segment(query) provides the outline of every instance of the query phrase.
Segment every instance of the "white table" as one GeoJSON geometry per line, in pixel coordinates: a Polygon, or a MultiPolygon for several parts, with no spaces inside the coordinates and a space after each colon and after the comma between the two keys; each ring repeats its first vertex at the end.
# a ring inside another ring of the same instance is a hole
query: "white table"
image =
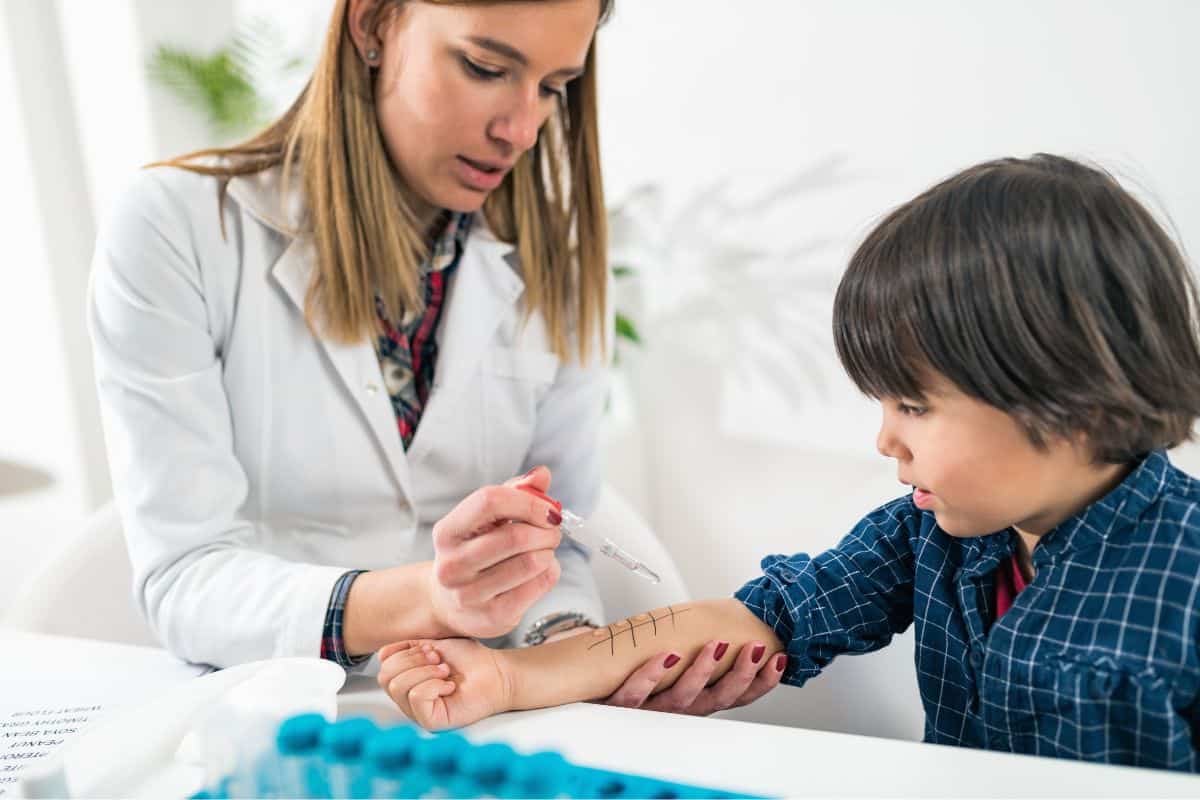
{"type": "MultiPolygon", "coordinates": [[[[462,732],[475,741],[502,740],[525,752],[552,748],[578,764],[675,781],[774,796],[1071,797],[1200,797],[1200,777],[1153,770],[1143,770],[971,750],[793,728],[629,710],[589,704],[575,704],[564,707],[503,715],[471,726],[462,732]]],[[[162,651],[77,639],[30,635],[0,629],[0,705],[22,694],[20,683],[31,673],[25,655],[36,651],[39,660],[52,665],[57,677],[73,669],[79,682],[119,671],[149,681],[187,680],[187,670],[162,651]]],[[[404,719],[371,679],[352,678],[339,696],[340,715],[368,715],[386,723],[404,719]]]]}

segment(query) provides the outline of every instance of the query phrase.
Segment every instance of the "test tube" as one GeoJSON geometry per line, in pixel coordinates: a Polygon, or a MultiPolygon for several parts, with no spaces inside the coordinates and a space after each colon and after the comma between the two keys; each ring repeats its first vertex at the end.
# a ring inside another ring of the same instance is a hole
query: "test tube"
{"type": "Polygon", "coordinates": [[[420,796],[421,792],[413,792],[414,782],[411,778],[415,769],[415,750],[422,739],[410,725],[387,730],[374,737],[368,742],[364,752],[364,757],[371,775],[371,796],[376,798],[420,796]]]}
{"type": "Polygon", "coordinates": [[[415,753],[415,761],[440,783],[444,784],[459,771],[459,760],[472,746],[462,735],[452,732],[447,732],[435,735],[425,740],[415,753]]]}
{"type": "Polygon", "coordinates": [[[476,746],[464,753],[460,760],[460,772],[474,781],[479,797],[500,797],[503,786],[508,779],[509,771],[514,763],[520,758],[510,746],[500,743],[489,743],[476,746]]]}
{"type": "Polygon", "coordinates": [[[320,756],[320,744],[322,732],[328,724],[322,714],[310,713],[290,718],[281,724],[276,737],[276,747],[279,753],[278,772],[278,788],[280,797],[326,797],[329,793],[320,756]]]}
{"type": "Polygon", "coordinates": [[[327,777],[330,796],[336,798],[365,798],[370,796],[371,777],[363,764],[363,754],[368,740],[376,734],[379,728],[366,718],[352,718],[328,726],[322,731],[321,742],[327,761],[327,777]]]}
{"type": "Polygon", "coordinates": [[[504,797],[538,798],[553,798],[565,794],[572,766],[558,752],[544,751],[519,758],[512,764],[509,773],[509,779],[505,787],[504,797]]]}

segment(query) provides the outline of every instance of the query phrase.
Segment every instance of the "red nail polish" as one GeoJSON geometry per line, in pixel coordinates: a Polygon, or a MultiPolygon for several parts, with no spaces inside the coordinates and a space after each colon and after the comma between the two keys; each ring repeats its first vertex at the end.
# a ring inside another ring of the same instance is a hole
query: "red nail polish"
{"type": "Polygon", "coordinates": [[[550,524],[556,527],[561,525],[562,521],[562,516],[559,512],[552,508],[547,511],[547,518],[550,524]]]}
{"type": "Polygon", "coordinates": [[[781,654],[775,658],[775,669],[780,672],[782,672],[786,665],[786,656],[783,654],[781,654]]]}
{"type": "Polygon", "coordinates": [[[672,667],[679,662],[680,658],[678,655],[672,653],[664,659],[663,666],[668,669],[672,667]]]}
{"type": "Polygon", "coordinates": [[[715,660],[719,661],[725,654],[728,648],[729,644],[728,642],[720,642],[716,648],[713,656],[715,660]]]}
{"type": "Polygon", "coordinates": [[[753,648],[751,657],[752,663],[758,664],[765,652],[765,645],[759,644],[753,648]]]}

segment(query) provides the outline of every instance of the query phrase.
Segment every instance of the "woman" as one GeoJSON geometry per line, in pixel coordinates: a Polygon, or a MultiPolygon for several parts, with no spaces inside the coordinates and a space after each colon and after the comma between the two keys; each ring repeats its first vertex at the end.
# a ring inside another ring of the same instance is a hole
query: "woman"
{"type": "Polygon", "coordinates": [[[594,35],[612,0],[488,3],[435,0],[338,0],[315,73],[297,101],[279,120],[245,144],[193,153],[144,172],[124,196],[97,246],[89,319],[115,488],[134,566],[136,595],[151,626],[169,649],[188,660],[222,666],[273,656],[320,654],[350,668],[390,641],[417,636],[509,637],[518,644],[576,633],[604,620],[584,553],[560,539],[556,510],[514,487],[523,481],[545,490],[582,514],[592,510],[601,482],[595,437],[605,398],[606,285],[605,214],[597,147],[594,35]]]}

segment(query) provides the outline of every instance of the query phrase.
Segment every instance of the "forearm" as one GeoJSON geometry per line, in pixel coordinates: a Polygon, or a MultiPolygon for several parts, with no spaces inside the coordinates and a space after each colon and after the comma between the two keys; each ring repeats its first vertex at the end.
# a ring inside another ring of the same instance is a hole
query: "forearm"
{"type": "Polygon", "coordinates": [[[658,609],[613,623],[590,634],[573,637],[532,648],[499,652],[510,684],[510,709],[519,710],[545,707],[610,696],[651,654],[671,652],[680,656],[680,660],[666,675],[655,691],[669,688],[706,643],[715,639],[729,642],[730,646],[714,670],[712,680],[717,679],[731,667],[742,645],[754,641],[762,641],[770,652],[781,650],[782,646],[775,634],[740,602],[732,598],[681,604],[658,609]]]}
{"type": "Polygon", "coordinates": [[[343,627],[345,651],[352,656],[368,655],[388,643],[407,639],[452,637],[462,635],[441,621],[434,610],[430,588],[432,577],[432,562],[422,562],[362,573],[354,581],[347,597],[343,627]]]}

